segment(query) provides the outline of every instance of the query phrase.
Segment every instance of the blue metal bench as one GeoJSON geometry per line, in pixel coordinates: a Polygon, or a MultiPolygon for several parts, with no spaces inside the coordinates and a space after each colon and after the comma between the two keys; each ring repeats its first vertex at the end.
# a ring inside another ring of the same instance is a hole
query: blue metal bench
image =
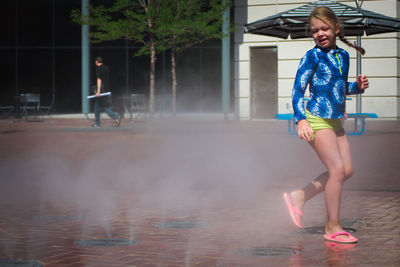
{"type": "MultiPolygon", "coordinates": [[[[348,135],[360,135],[364,133],[365,129],[365,119],[368,118],[378,118],[377,114],[373,113],[350,113],[349,115],[348,113],[348,118],[354,118],[355,120],[355,130],[352,132],[347,132],[348,135]],[[357,120],[361,120],[361,129],[358,129],[358,124],[357,120]]],[[[297,134],[296,130],[294,117],[293,113],[285,113],[281,114],[276,114],[273,118],[280,120],[287,120],[288,122],[288,132],[293,135],[297,134]]]]}
{"type": "Polygon", "coordinates": [[[281,120],[287,120],[288,122],[288,132],[293,135],[294,135],[298,134],[296,132],[295,125],[294,114],[292,113],[286,113],[284,114],[277,114],[273,117],[276,119],[281,120]]]}
{"type": "Polygon", "coordinates": [[[353,118],[355,119],[354,128],[355,130],[352,132],[347,132],[348,135],[360,135],[364,133],[365,129],[365,119],[368,118],[378,118],[377,114],[373,113],[349,113],[348,116],[348,118],[353,118]],[[361,120],[361,129],[358,129],[358,120],[361,120]]]}

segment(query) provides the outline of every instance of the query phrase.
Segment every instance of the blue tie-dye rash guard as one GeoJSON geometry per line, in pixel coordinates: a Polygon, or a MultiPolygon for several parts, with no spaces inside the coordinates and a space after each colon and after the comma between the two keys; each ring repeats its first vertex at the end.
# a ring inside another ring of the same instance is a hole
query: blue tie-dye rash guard
{"type": "Polygon", "coordinates": [[[348,52],[340,48],[332,49],[326,49],[316,46],[308,51],[305,56],[301,59],[297,72],[292,93],[292,103],[294,111],[295,122],[306,119],[304,105],[304,94],[309,84],[310,97],[306,107],[313,115],[326,119],[343,118],[345,110],[345,101],[346,95],[363,93],[358,88],[356,82],[348,82],[349,62],[349,56],[348,52]]]}

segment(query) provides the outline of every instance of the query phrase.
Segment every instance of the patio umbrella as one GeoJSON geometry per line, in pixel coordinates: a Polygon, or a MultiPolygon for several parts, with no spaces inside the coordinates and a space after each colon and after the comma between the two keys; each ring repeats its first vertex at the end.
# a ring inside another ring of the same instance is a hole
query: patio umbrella
{"type": "MultiPolygon", "coordinates": [[[[400,19],[387,16],[366,10],[361,8],[360,2],[356,0],[357,8],[340,3],[325,0],[313,2],[284,12],[279,13],[245,25],[244,32],[248,33],[264,35],[287,39],[289,36],[293,39],[312,37],[308,29],[308,18],[311,12],[317,7],[322,6],[329,7],[337,16],[342,26],[345,36],[357,36],[357,44],[361,47],[361,36],[365,33],[368,35],[400,31],[400,19]]],[[[361,56],[359,52],[357,54],[357,77],[361,72],[361,56]]],[[[357,95],[357,113],[361,113],[361,95],[357,95]]]]}
{"type": "MultiPolygon", "coordinates": [[[[307,30],[308,19],[309,15],[316,7],[321,6],[329,7],[337,16],[342,25],[345,36],[362,36],[364,32],[368,35],[391,32],[400,31],[400,19],[390,17],[359,8],[357,8],[340,3],[326,1],[317,1],[283,12],[268,17],[245,25],[245,33],[259,34],[287,39],[289,35],[293,39],[311,37],[311,33],[307,30]]],[[[359,5],[357,0],[357,5],[359,5]]]]}

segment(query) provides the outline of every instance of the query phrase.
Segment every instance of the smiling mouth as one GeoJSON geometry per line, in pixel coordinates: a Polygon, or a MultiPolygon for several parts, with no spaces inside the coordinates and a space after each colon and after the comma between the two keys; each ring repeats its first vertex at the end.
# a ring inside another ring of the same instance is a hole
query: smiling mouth
{"type": "Polygon", "coordinates": [[[321,39],[323,40],[319,40],[319,42],[322,46],[323,45],[327,43],[327,39],[321,39]]]}

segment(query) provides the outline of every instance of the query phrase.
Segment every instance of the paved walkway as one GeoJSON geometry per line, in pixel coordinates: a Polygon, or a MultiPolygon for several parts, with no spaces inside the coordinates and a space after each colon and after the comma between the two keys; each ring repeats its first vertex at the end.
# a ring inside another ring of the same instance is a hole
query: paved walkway
{"type": "Polygon", "coordinates": [[[187,119],[157,121],[153,123],[124,121],[120,128],[115,128],[112,121],[105,121],[101,129],[89,128],[90,122],[79,119],[49,119],[39,122],[22,122],[0,121],[0,266],[281,266],[400,266],[400,256],[400,127],[400,122],[368,121],[365,135],[350,137],[356,174],[345,186],[341,210],[342,224],[360,240],[358,244],[347,245],[325,242],[322,235],[325,218],[324,198],[321,194],[308,203],[304,211],[304,230],[299,231],[291,222],[282,198],[282,192],[303,186],[325,169],[306,143],[286,133],[286,123],[277,121],[253,122],[191,120],[187,119]]]}

